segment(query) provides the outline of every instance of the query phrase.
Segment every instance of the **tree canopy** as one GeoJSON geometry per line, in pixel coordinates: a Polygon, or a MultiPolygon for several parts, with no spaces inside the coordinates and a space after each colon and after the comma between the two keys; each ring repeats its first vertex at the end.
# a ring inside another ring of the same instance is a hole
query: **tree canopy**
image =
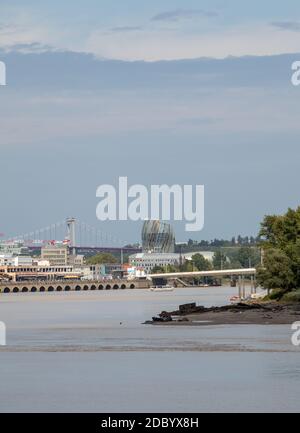
{"type": "Polygon", "coordinates": [[[286,214],[278,216],[274,215],[270,215],[265,217],[262,223],[260,232],[261,242],[264,252],[263,266],[259,267],[258,272],[258,280],[261,285],[267,289],[279,289],[279,297],[287,292],[300,288],[300,206],[295,210],[289,209],[286,214]]]}
{"type": "Polygon", "coordinates": [[[87,264],[93,265],[100,264],[110,264],[117,263],[117,260],[115,256],[109,253],[100,253],[90,257],[86,260],[87,264]]]}

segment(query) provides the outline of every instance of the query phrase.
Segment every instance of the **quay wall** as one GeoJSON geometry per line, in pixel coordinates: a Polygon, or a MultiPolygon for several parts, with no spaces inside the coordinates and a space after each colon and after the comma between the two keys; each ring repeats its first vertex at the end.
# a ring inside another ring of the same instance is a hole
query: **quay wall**
{"type": "Polygon", "coordinates": [[[83,291],[111,290],[142,289],[146,289],[150,287],[150,282],[146,280],[129,280],[89,281],[85,281],[79,280],[77,281],[30,281],[8,282],[0,281],[0,294],[16,293],[53,292],[83,291]]]}

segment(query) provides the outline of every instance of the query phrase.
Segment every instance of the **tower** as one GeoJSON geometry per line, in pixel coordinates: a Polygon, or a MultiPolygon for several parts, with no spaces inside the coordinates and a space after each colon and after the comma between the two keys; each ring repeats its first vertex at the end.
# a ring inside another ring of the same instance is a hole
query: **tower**
{"type": "Polygon", "coordinates": [[[70,246],[71,252],[72,255],[76,255],[76,237],[75,233],[76,223],[76,219],[74,218],[68,218],[66,222],[67,224],[67,238],[70,242],[70,246]]]}

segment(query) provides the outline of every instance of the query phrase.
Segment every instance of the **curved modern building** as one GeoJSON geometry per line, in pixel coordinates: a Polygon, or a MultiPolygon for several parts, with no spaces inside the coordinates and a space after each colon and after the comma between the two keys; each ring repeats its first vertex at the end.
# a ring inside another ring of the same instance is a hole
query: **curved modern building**
{"type": "Polygon", "coordinates": [[[170,224],[156,220],[151,220],[149,221],[145,221],[142,231],[142,247],[144,252],[161,253],[173,253],[175,248],[175,238],[174,234],[173,229],[170,224]]]}

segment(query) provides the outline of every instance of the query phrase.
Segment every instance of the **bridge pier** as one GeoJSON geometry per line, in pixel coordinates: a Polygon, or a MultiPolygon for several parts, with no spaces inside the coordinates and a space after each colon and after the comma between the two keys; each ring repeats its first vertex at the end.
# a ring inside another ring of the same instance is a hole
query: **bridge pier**
{"type": "Polygon", "coordinates": [[[255,277],[251,276],[251,295],[254,294],[254,289],[255,291],[254,286],[254,278],[255,277]]]}
{"type": "Polygon", "coordinates": [[[246,289],[245,280],[245,276],[242,276],[243,290],[243,296],[242,296],[244,300],[246,297],[246,289]]]}
{"type": "Polygon", "coordinates": [[[241,278],[242,278],[239,274],[238,279],[238,297],[241,298],[242,298],[242,285],[241,278]]]}

